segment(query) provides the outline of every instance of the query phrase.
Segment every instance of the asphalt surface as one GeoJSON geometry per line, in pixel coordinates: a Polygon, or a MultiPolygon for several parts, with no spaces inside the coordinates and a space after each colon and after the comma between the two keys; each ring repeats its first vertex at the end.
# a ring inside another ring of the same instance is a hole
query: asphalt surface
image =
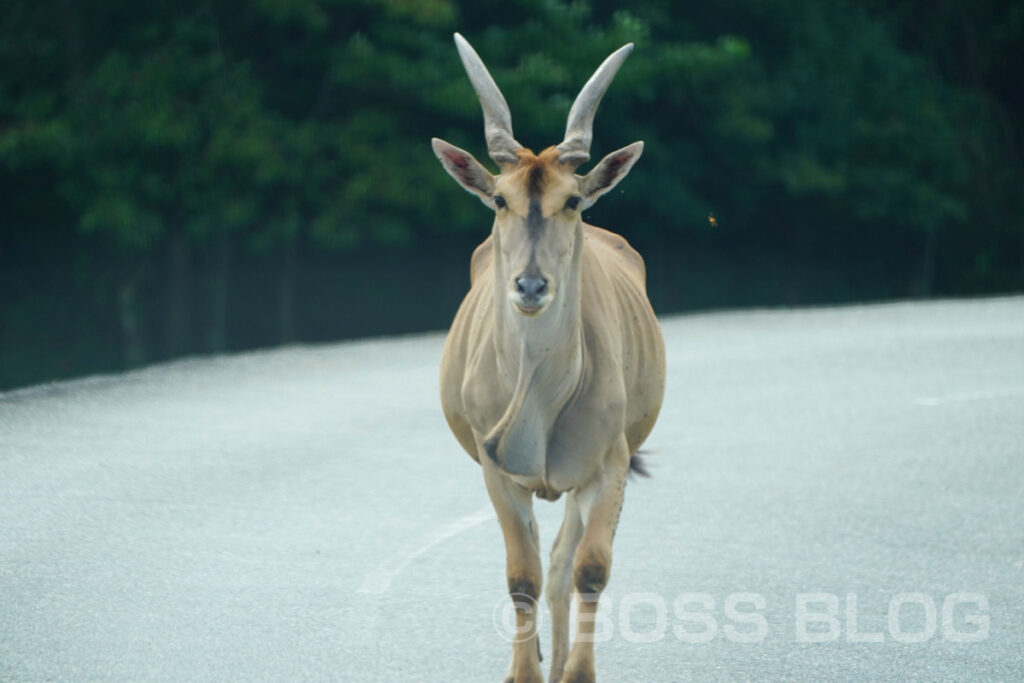
{"type": "MultiPolygon", "coordinates": [[[[436,334],[182,361],[116,376],[92,378],[0,394],[0,680],[133,681],[475,681],[500,679],[508,662],[503,545],[478,470],[447,431],[436,395],[442,336],[436,334]]],[[[599,678],[606,681],[807,680],[1021,680],[1024,669],[1024,297],[970,301],[686,316],[664,319],[669,375],[664,411],[647,445],[653,477],[629,483],[596,649],[599,678]]],[[[559,524],[562,503],[537,502],[543,544],[549,548],[559,524]]]]}

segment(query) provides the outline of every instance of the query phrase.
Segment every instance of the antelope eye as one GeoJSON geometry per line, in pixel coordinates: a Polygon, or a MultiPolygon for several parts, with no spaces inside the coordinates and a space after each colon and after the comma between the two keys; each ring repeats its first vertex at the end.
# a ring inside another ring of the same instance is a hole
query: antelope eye
{"type": "Polygon", "coordinates": [[[500,195],[496,195],[492,198],[495,204],[499,209],[503,209],[507,207],[507,203],[505,199],[500,195]]]}
{"type": "Polygon", "coordinates": [[[565,209],[571,211],[577,209],[580,203],[581,199],[579,196],[572,196],[567,199],[565,205],[565,209]]]}

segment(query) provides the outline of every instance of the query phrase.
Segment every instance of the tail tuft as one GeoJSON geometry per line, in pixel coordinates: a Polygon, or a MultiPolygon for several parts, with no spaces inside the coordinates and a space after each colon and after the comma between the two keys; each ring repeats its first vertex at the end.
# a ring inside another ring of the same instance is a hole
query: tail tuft
{"type": "Polygon", "coordinates": [[[648,478],[651,476],[646,464],[638,452],[637,454],[631,455],[629,465],[629,472],[638,476],[648,478]]]}

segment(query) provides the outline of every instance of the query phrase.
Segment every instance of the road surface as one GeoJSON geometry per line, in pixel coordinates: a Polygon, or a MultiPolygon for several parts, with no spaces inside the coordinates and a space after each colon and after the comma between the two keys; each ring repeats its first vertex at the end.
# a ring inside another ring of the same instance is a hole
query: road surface
{"type": "MultiPolygon", "coordinates": [[[[116,376],[90,378],[0,394],[0,681],[499,681],[508,661],[503,544],[478,469],[447,431],[437,400],[437,372],[443,336],[437,334],[185,360],[116,376]]],[[[614,568],[598,629],[597,665],[604,681],[813,680],[1021,680],[1024,666],[1024,297],[808,310],[691,315],[664,319],[669,375],[664,411],[647,445],[653,478],[631,481],[615,546],[614,568]]],[[[543,544],[551,546],[562,503],[537,502],[543,544]]]]}

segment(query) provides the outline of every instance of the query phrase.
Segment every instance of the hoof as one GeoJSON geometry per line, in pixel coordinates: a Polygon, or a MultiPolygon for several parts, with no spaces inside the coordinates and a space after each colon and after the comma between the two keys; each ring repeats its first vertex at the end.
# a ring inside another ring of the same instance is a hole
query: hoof
{"type": "Polygon", "coordinates": [[[577,672],[573,673],[568,673],[563,676],[560,683],[594,683],[595,679],[593,675],[589,676],[581,672],[577,672]]]}
{"type": "Polygon", "coordinates": [[[580,669],[573,667],[570,662],[561,679],[561,683],[594,683],[595,679],[595,673],[593,669],[580,669]]]}
{"type": "Polygon", "coordinates": [[[504,683],[544,683],[543,675],[538,672],[536,676],[528,676],[524,678],[517,679],[511,676],[509,676],[504,679],[504,683]]]}

